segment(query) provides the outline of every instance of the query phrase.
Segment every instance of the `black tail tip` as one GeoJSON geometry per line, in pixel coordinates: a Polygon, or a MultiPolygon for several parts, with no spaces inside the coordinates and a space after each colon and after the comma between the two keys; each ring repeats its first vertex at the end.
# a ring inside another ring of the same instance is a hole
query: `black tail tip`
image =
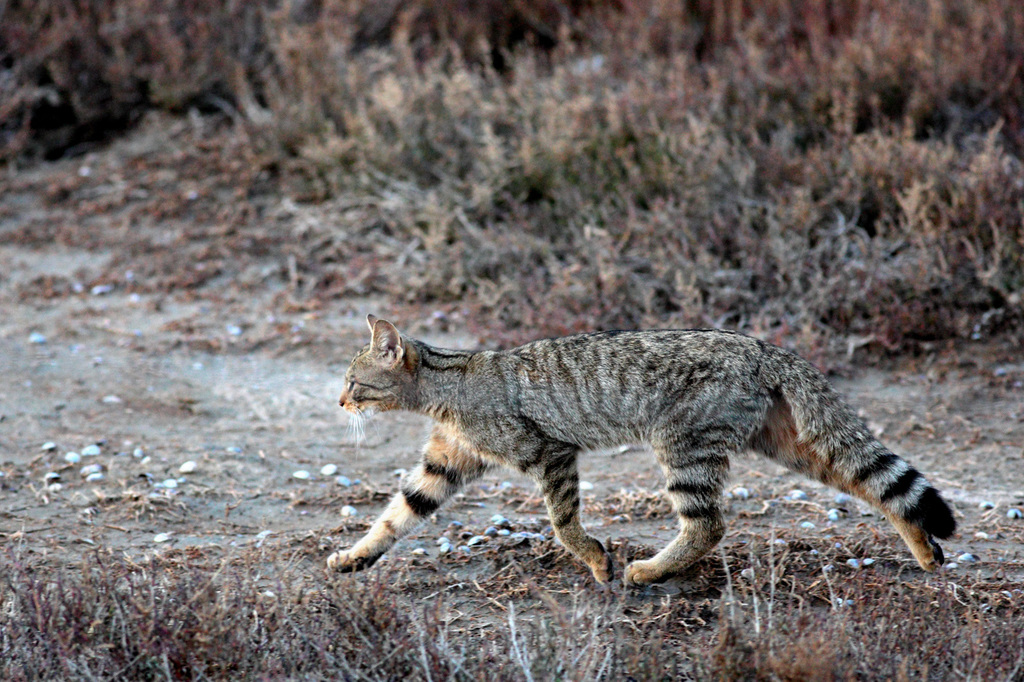
{"type": "Polygon", "coordinates": [[[951,508],[933,487],[928,487],[922,494],[913,509],[909,517],[928,533],[933,536],[942,539],[951,537],[956,529],[956,523],[951,508]]]}

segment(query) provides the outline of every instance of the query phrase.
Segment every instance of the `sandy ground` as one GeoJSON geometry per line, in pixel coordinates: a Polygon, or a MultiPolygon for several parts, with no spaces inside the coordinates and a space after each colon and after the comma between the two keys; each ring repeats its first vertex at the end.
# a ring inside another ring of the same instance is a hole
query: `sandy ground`
{"type": "MultiPolygon", "coordinates": [[[[131,199],[107,206],[80,185],[82,161],[52,164],[5,181],[0,226],[0,553],[16,544],[23,559],[49,566],[73,563],[99,546],[138,562],[157,553],[196,547],[215,552],[264,543],[292,546],[312,566],[320,566],[332,549],[354,541],[395,490],[400,470],[413,466],[428,423],[413,414],[378,415],[358,443],[337,400],[346,363],[366,339],[365,312],[392,316],[387,300],[312,301],[296,291],[286,255],[272,248],[240,250],[236,258],[227,237],[207,231],[182,242],[178,236],[189,216],[126,221],[131,199]],[[80,220],[85,201],[101,204],[80,220]],[[87,481],[82,468],[103,474],[87,481]]],[[[944,343],[913,356],[852,368],[833,380],[885,442],[920,468],[956,507],[960,530],[945,546],[947,561],[968,553],[977,558],[946,570],[987,580],[1024,581],[1024,521],[1007,518],[1009,508],[1024,508],[1024,362],[1019,351],[997,341],[944,343]]],[[[876,536],[876,544],[851,544],[839,558],[882,547],[875,570],[917,572],[913,559],[886,522],[855,502],[836,502],[835,492],[750,455],[732,463],[731,493],[726,543],[743,542],[753,534],[819,541],[876,536]],[[805,491],[806,499],[790,499],[793,489],[805,491]],[[842,513],[836,522],[826,516],[835,507],[842,513]]],[[[663,482],[653,460],[641,446],[583,456],[585,523],[600,539],[659,547],[674,534],[674,521],[656,492],[663,482]]],[[[516,529],[550,533],[535,485],[512,472],[498,472],[473,486],[392,551],[388,559],[469,572],[486,568],[473,560],[488,544],[461,551],[460,562],[439,559],[436,538],[445,533],[457,546],[485,530],[494,514],[506,515],[516,529]]],[[[431,342],[464,347],[478,343],[427,312],[394,322],[431,342]]],[[[492,548],[511,541],[500,536],[489,541],[492,548]]]]}

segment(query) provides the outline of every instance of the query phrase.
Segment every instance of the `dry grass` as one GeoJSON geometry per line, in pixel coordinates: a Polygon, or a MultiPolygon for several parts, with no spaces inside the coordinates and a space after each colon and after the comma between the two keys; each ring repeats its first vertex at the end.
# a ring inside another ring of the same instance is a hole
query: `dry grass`
{"type": "MultiPolygon", "coordinates": [[[[127,0],[83,4],[53,0],[7,7],[0,39],[4,75],[0,124],[8,154],[69,154],[110,128],[118,130],[150,108],[219,112],[232,127],[214,139],[174,141],[207,154],[219,144],[237,188],[235,203],[284,194],[292,199],[275,216],[285,223],[271,235],[298,259],[292,269],[318,297],[373,293],[463,316],[498,344],[590,328],[715,325],[743,329],[815,354],[867,344],[876,350],[894,350],[929,341],[1019,329],[1024,281],[1024,186],[1019,155],[1024,146],[1024,21],[1015,1],[877,3],[865,1],[600,4],[544,2],[509,4],[499,13],[449,1],[287,3],[283,5],[127,0]]],[[[261,224],[257,208],[244,214],[249,224],[261,224]]]]}
{"type": "MultiPolygon", "coordinates": [[[[667,598],[660,591],[602,592],[572,584],[582,576],[552,543],[494,549],[473,560],[477,579],[455,569],[465,558],[388,567],[361,576],[325,577],[301,548],[247,550],[219,560],[213,550],[173,550],[139,564],[98,551],[75,566],[52,571],[27,563],[16,546],[9,545],[0,590],[0,676],[9,680],[52,679],[426,679],[699,679],[1016,679],[1024,664],[1024,619],[1019,590],[993,582],[970,584],[902,577],[884,558],[873,570],[848,570],[822,541],[817,555],[797,543],[772,553],[765,538],[750,537],[750,549],[734,544],[729,551],[702,561],[682,596],[667,598]],[[828,561],[836,565],[827,575],[821,568],[828,561]]],[[[651,549],[618,545],[617,558],[651,549]]]]}

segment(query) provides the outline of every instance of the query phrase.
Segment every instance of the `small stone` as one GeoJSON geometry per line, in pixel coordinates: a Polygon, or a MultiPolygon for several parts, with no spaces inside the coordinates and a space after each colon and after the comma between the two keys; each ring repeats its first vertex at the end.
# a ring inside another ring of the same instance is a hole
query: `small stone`
{"type": "Polygon", "coordinates": [[[948,562],[944,567],[945,569],[952,570],[959,568],[959,564],[955,562],[948,562]]]}
{"type": "Polygon", "coordinates": [[[777,538],[774,542],[775,545],[785,545],[787,544],[786,540],[779,538],[777,538]]]}
{"type": "Polygon", "coordinates": [[[844,493],[838,493],[834,498],[834,502],[839,505],[843,505],[853,503],[854,499],[851,495],[844,493]]]}
{"type": "Polygon", "coordinates": [[[745,500],[748,499],[752,496],[750,492],[746,487],[736,487],[731,492],[734,498],[745,500]]]}
{"type": "Polygon", "coordinates": [[[311,476],[310,472],[303,470],[298,470],[292,473],[292,477],[301,480],[308,480],[311,476]]]}
{"type": "Polygon", "coordinates": [[[32,332],[29,336],[29,342],[33,344],[44,344],[47,342],[47,338],[43,334],[36,332],[32,332]]]}
{"type": "Polygon", "coordinates": [[[486,543],[490,538],[485,535],[474,535],[467,541],[466,545],[471,547],[480,544],[486,543]]]}
{"type": "Polygon", "coordinates": [[[153,537],[153,543],[165,543],[171,539],[172,533],[159,533],[153,537]]]}
{"type": "Polygon", "coordinates": [[[831,521],[835,522],[840,520],[842,513],[837,509],[830,509],[827,514],[827,518],[831,521]]]}
{"type": "Polygon", "coordinates": [[[226,451],[234,454],[238,454],[242,452],[242,448],[238,446],[227,446],[226,451]]]}
{"type": "Polygon", "coordinates": [[[403,468],[399,468],[392,471],[392,475],[396,477],[402,477],[406,475],[407,471],[407,470],[403,468]]]}
{"type": "Polygon", "coordinates": [[[451,543],[451,541],[448,537],[444,536],[442,536],[436,539],[435,544],[437,545],[441,545],[445,543],[451,543]]]}
{"type": "Polygon", "coordinates": [[[472,551],[470,547],[466,545],[461,545],[456,549],[460,552],[467,555],[470,555],[472,551]]]}
{"type": "Polygon", "coordinates": [[[173,489],[178,487],[178,481],[173,478],[168,478],[161,482],[159,485],[164,488],[173,489]]]}
{"type": "Polygon", "coordinates": [[[358,515],[358,510],[354,507],[350,505],[344,505],[341,510],[340,513],[342,517],[353,517],[358,515]]]}
{"type": "Polygon", "coordinates": [[[805,521],[800,524],[801,528],[805,529],[810,530],[814,529],[816,527],[814,523],[807,521],[805,521]]]}
{"type": "Polygon", "coordinates": [[[324,476],[332,476],[336,474],[338,469],[337,465],[333,464],[327,464],[320,468],[320,474],[324,476]]]}
{"type": "Polygon", "coordinates": [[[347,476],[341,475],[342,476],[337,476],[335,480],[337,484],[345,487],[349,487],[353,485],[353,483],[347,476]]]}
{"type": "Polygon", "coordinates": [[[990,510],[995,508],[995,504],[990,501],[983,501],[979,503],[979,509],[986,510],[990,510]]]}
{"type": "Polygon", "coordinates": [[[101,472],[95,472],[90,474],[86,478],[86,482],[98,482],[104,480],[104,474],[101,472]]]}
{"type": "Polygon", "coordinates": [[[439,547],[439,554],[444,555],[450,553],[453,549],[453,545],[449,542],[442,542],[439,547]]]}
{"type": "Polygon", "coordinates": [[[97,456],[101,454],[101,450],[99,446],[94,444],[90,444],[83,448],[81,452],[82,456],[97,456]]]}
{"type": "Polygon", "coordinates": [[[145,454],[144,450],[140,447],[133,449],[132,456],[136,458],[141,458],[145,456],[145,454]]]}
{"type": "Polygon", "coordinates": [[[789,492],[787,496],[790,500],[798,501],[807,500],[808,498],[807,494],[803,490],[794,489],[789,492]]]}
{"type": "Polygon", "coordinates": [[[61,483],[57,482],[48,485],[47,488],[50,492],[59,492],[63,487],[61,483]]]}
{"type": "Polygon", "coordinates": [[[44,475],[44,481],[55,481],[60,480],[60,474],[51,470],[44,475]]]}
{"type": "Polygon", "coordinates": [[[1010,508],[1006,513],[1006,517],[1010,519],[1019,519],[1024,518],[1024,513],[1018,508],[1010,508]]]}
{"type": "Polygon", "coordinates": [[[961,553],[957,558],[957,562],[962,563],[974,563],[978,561],[978,559],[975,555],[968,553],[961,553]]]}
{"type": "Polygon", "coordinates": [[[228,333],[233,336],[240,336],[243,332],[242,328],[237,325],[227,325],[226,329],[228,333]]]}
{"type": "Polygon", "coordinates": [[[989,540],[991,536],[987,533],[983,531],[979,531],[974,534],[974,539],[985,540],[989,540]]]}
{"type": "Polygon", "coordinates": [[[741,576],[749,582],[753,582],[755,579],[755,572],[753,568],[748,568],[741,570],[741,576]]]}
{"type": "Polygon", "coordinates": [[[448,525],[449,528],[457,529],[462,527],[463,523],[459,521],[455,520],[452,520],[448,525]]]}
{"type": "Polygon", "coordinates": [[[109,284],[102,284],[93,286],[90,290],[90,293],[95,296],[100,296],[105,295],[109,293],[113,290],[113,286],[109,284]]]}
{"type": "Polygon", "coordinates": [[[190,460],[183,463],[179,468],[179,473],[187,474],[192,473],[196,471],[198,464],[194,461],[190,460]]]}
{"type": "Polygon", "coordinates": [[[44,451],[54,451],[57,447],[56,443],[52,442],[46,442],[40,447],[44,451]]]}
{"type": "Polygon", "coordinates": [[[489,537],[496,537],[498,534],[498,529],[494,526],[490,526],[485,529],[484,534],[489,537]]]}
{"type": "Polygon", "coordinates": [[[872,565],[875,561],[873,558],[866,558],[861,561],[863,566],[868,566],[872,565]]]}
{"type": "Polygon", "coordinates": [[[422,548],[413,548],[415,549],[411,550],[410,554],[414,556],[422,556],[427,554],[426,550],[422,548]]]}
{"type": "Polygon", "coordinates": [[[118,404],[123,402],[121,398],[115,395],[108,395],[102,398],[102,402],[108,404],[118,404]]]}
{"type": "Polygon", "coordinates": [[[860,568],[861,564],[860,560],[855,558],[851,558],[846,561],[847,565],[855,569],[860,568]]]}
{"type": "Polygon", "coordinates": [[[579,489],[588,491],[594,489],[594,484],[590,482],[586,481],[579,481],[579,489]]]}
{"type": "Polygon", "coordinates": [[[510,521],[505,517],[500,514],[496,514],[491,517],[490,521],[494,526],[501,527],[508,527],[512,525],[510,521]]]}
{"type": "Polygon", "coordinates": [[[64,459],[67,462],[71,464],[78,464],[81,460],[81,455],[76,452],[70,451],[65,454],[64,459]]]}
{"type": "Polygon", "coordinates": [[[80,473],[81,476],[86,477],[91,474],[101,472],[103,468],[101,464],[90,464],[92,465],[87,465],[81,468],[80,473]]]}

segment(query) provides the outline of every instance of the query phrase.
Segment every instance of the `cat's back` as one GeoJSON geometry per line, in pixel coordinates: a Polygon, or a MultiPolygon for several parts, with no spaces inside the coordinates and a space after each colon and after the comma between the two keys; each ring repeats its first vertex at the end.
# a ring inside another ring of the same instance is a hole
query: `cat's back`
{"type": "Polygon", "coordinates": [[[582,445],[593,445],[627,436],[643,439],[652,425],[670,412],[677,412],[701,394],[751,390],[766,344],[741,334],[716,330],[653,330],[590,333],[535,341],[502,354],[514,376],[520,407],[530,418],[582,445]]]}

